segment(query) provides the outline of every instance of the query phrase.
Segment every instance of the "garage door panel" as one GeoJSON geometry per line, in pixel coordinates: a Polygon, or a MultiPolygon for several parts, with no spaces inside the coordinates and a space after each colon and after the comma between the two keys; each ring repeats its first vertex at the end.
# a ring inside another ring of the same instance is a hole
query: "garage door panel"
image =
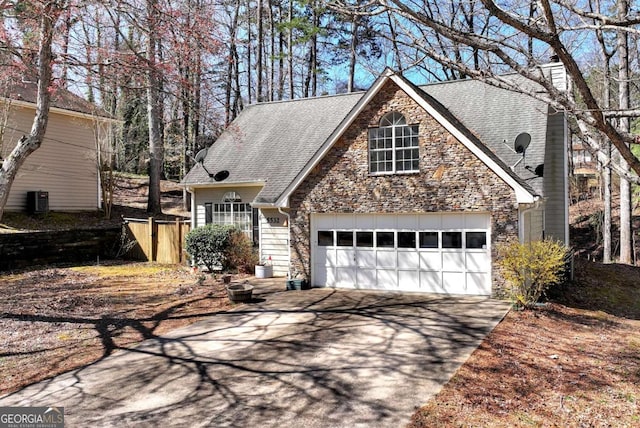
{"type": "Polygon", "coordinates": [[[418,221],[419,225],[419,229],[424,230],[438,230],[442,228],[442,219],[441,221],[442,216],[438,214],[430,214],[428,215],[424,215],[419,217],[418,221]]]}
{"type": "Polygon", "coordinates": [[[378,250],[376,253],[376,265],[380,268],[396,268],[396,250],[378,250]]]}
{"type": "Polygon", "coordinates": [[[400,289],[405,290],[420,290],[420,272],[413,270],[406,271],[402,270],[398,272],[398,285],[400,289]]]}
{"type": "Polygon", "coordinates": [[[478,213],[472,213],[464,215],[465,224],[465,228],[470,229],[488,229],[490,225],[489,224],[489,218],[486,214],[478,213]]]}
{"type": "Polygon", "coordinates": [[[356,259],[356,254],[354,249],[342,249],[340,248],[336,250],[336,266],[339,267],[353,266],[356,259]]]}
{"type": "Polygon", "coordinates": [[[334,283],[333,278],[333,272],[334,272],[333,268],[328,268],[322,264],[314,264],[315,272],[315,281],[314,285],[319,286],[333,286],[334,283]],[[331,282],[329,279],[331,276],[331,282]]]}
{"type": "Polygon", "coordinates": [[[397,289],[398,285],[398,277],[396,269],[377,269],[377,284],[376,288],[383,289],[388,289],[392,290],[397,289]]]}
{"type": "Polygon", "coordinates": [[[336,273],[335,284],[340,287],[354,288],[356,283],[356,277],[355,270],[350,267],[337,267],[335,270],[336,273]]]}
{"type": "Polygon", "coordinates": [[[371,269],[365,268],[358,268],[356,272],[358,288],[371,288],[375,287],[377,278],[376,272],[375,268],[371,269]]]}
{"type": "Polygon", "coordinates": [[[490,264],[490,258],[486,251],[482,252],[468,252],[465,254],[466,260],[465,266],[468,271],[479,272],[487,272],[488,268],[490,264]]]}
{"type": "Polygon", "coordinates": [[[419,252],[420,262],[420,269],[430,271],[440,271],[442,268],[442,257],[440,252],[419,252]]]}
{"type": "Polygon", "coordinates": [[[397,256],[398,269],[418,269],[420,265],[420,257],[419,253],[415,251],[411,251],[399,250],[397,256]]]}
{"type": "Polygon", "coordinates": [[[357,266],[361,268],[376,268],[376,255],[374,250],[357,250],[357,266]]]}
{"type": "Polygon", "coordinates": [[[465,283],[465,274],[462,272],[442,272],[442,286],[444,290],[448,293],[453,294],[465,294],[466,290],[465,283]]]}
{"type": "Polygon", "coordinates": [[[465,222],[465,214],[447,214],[442,216],[442,229],[446,230],[449,229],[460,229],[464,228],[465,222]]]}
{"type": "Polygon", "coordinates": [[[491,285],[490,274],[486,273],[467,273],[467,279],[466,277],[467,287],[466,294],[474,294],[487,295],[491,294],[491,285]]]}
{"type": "Polygon", "coordinates": [[[314,258],[315,264],[325,265],[329,266],[333,265],[332,262],[335,262],[335,257],[330,253],[334,253],[334,250],[326,247],[321,246],[316,248],[316,250],[314,254],[314,258]]]}
{"type": "Polygon", "coordinates": [[[442,252],[442,269],[446,271],[463,271],[465,267],[465,260],[464,253],[460,252],[442,252]]]}
{"type": "Polygon", "coordinates": [[[393,215],[378,215],[376,218],[376,229],[382,229],[393,230],[398,228],[397,216],[393,215]]]}
{"type": "Polygon", "coordinates": [[[441,278],[441,272],[426,272],[422,271],[420,274],[420,290],[425,292],[438,293],[443,293],[444,291],[442,287],[441,278]]]}
{"type": "Polygon", "coordinates": [[[375,216],[373,215],[368,215],[364,214],[362,215],[358,215],[356,218],[356,229],[359,230],[371,230],[375,229],[375,216]]]}

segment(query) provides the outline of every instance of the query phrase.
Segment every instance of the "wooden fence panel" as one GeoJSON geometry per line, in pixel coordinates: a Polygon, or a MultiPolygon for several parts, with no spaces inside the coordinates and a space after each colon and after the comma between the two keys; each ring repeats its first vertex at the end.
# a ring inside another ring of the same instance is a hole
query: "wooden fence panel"
{"type": "Polygon", "coordinates": [[[125,221],[130,239],[136,243],[126,255],[137,260],[154,261],[161,263],[175,264],[185,262],[184,241],[186,235],[190,229],[190,225],[188,221],[177,220],[173,222],[161,221],[156,220],[151,217],[145,220],[126,218],[125,221]]]}

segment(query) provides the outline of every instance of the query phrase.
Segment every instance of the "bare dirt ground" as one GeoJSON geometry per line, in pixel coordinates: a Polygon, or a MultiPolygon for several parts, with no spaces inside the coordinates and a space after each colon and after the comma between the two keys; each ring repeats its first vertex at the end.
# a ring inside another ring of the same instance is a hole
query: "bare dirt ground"
{"type": "Polygon", "coordinates": [[[148,263],[117,263],[109,265],[43,269],[0,276],[0,294],[4,297],[0,301],[0,396],[30,384],[96,361],[120,349],[132,346],[143,340],[161,335],[171,330],[211,316],[217,311],[229,309],[232,305],[220,280],[195,274],[186,267],[148,263]]]}
{"type": "MultiPolygon", "coordinates": [[[[535,310],[509,313],[434,399],[416,412],[409,427],[532,427],[640,427],[640,268],[616,265],[606,266],[593,262],[599,252],[588,207],[581,206],[582,212],[572,211],[581,257],[576,260],[576,280],[551,293],[551,301],[535,310]]],[[[143,263],[67,268],[50,268],[0,275],[0,358],[0,396],[29,384],[90,363],[143,340],[212,315],[229,307],[222,284],[212,277],[199,284],[199,277],[183,267],[143,263]]],[[[146,191],[143,180],[122,185],[117,205],[143,215],[146,191]]],[[[168,187],[165,213],[182,206],[175,189],[168,187]]]]}

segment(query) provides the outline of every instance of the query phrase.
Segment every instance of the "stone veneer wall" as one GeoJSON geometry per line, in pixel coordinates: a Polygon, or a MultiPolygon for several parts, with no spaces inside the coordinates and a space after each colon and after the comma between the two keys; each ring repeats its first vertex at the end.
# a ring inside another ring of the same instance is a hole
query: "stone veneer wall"
{"type": "MultiPolygon", "coordinates": [[[[393,82],[388,81],[291,197],[291,259],[293,276],[310,278],[310,217],[312,213],[420,213],[443,212],[487,212],[491,213],[492,243],[492,258],[496,259],[496,244],[518,236],[518,211],[514,191],[481,161],[393,82]],[[368,172],[368,128],[377,126],[382,116],[392,110],[404,115],[408,124],[419,124],[419,141],[420,173],[375,176],[368,172]]],[[[492,291],[495,296],[501,297],[504,281],[496,270],[494,262],[492,291]]]]}

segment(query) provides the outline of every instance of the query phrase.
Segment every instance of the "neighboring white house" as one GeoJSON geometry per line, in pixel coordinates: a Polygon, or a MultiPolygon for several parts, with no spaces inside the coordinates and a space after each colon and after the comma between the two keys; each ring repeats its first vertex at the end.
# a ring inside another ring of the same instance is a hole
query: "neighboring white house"
{"type": "MultiPolygon", "coordinates": [[[[513,239],[526,242],[547,236],[568,243],[567,156],[567,127],[565,114],[527,96],[471,80],[438,83],[418,87],[399,74],[386,70],[366,92],[259,104],[247,107],[207,151],[206,157],[189,172],[183,182],[192,197],[192,227],[212,223],[237,224],[258,243],[261,259],[271,258],[276,274],[309,280],[313,286],[339,287],[486,295],[501,295],[505,282],[495,265],[497,244],[513,239]]],[[[553,63],[548,69],[562,86],[562,65],[553,63]]]]}
{"type": "MultiPolygon", "coordinates": [[[[107,147],[115,121],[107,112],[64,89],[58,89],[53,97],[46,134],[41,147],[29,156],[19,171],[11,189],[5,211],[24,211],[27,207],[27,193],[34,191],[48,192],[48,209],[59,211],[76,211],[97,210],[101,205],[98,160],[99,152],[98,147],[107,147]]],[[[18,82],[0,95],[0,158],[6,158],[21,137],[29,134],[35,114],[36,86],[34,82],[18,82]]]]}

